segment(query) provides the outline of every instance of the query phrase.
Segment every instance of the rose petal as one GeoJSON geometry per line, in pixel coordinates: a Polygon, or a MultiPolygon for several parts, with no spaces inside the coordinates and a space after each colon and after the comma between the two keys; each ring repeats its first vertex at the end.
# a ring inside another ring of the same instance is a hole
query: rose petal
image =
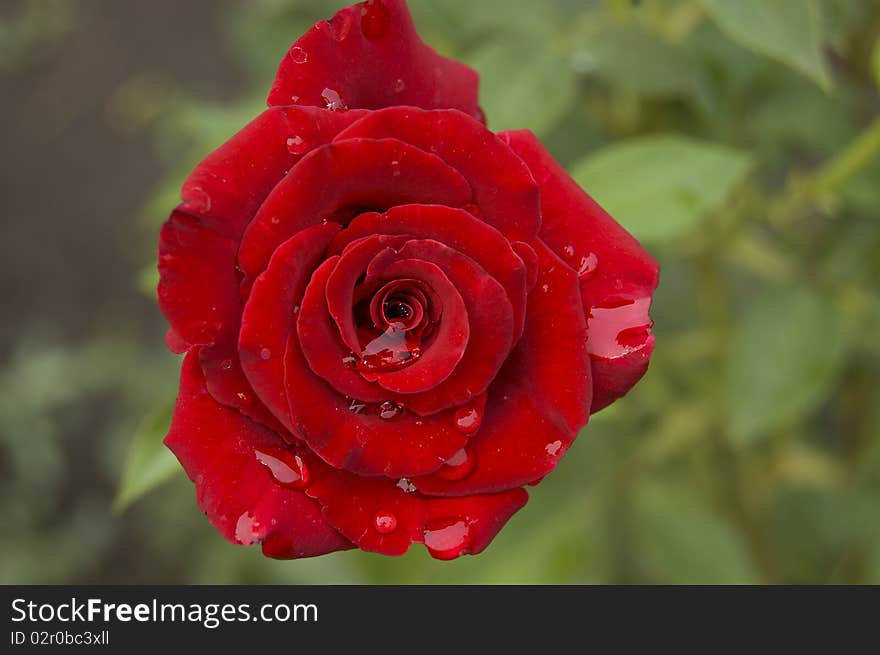
{"type": "Polygon", "coordinates": [[[261,207],[245,233],[239,253],[239,264],[246,275],[253,279],[264,270],[272,253],[281,243],[301,230],[325,220],[335,220],[335,212],[348,207],[385,208],[398,204],[417,202],[433,202],[454,206],[466,204],[471,199],[471,190],[466,179],[436,156],[394,139],[349,139],[318,148],[303,158],[275,188],[261,207]]]}
{"type": "Polygon", "coordinates": [[[188,213],[201,217],[203,224],[218,233],[235,239],[239,238],[269,193],[292,166],[311,150],[327,143],[343,128],[367,112],[334,113],[310,107],[275,107],[265,111],[199,163],[185,181],[182,189],[183,209],[188,213]]]}
{"type": "Polygon", "coordinates": [[[416,31],[404,0],[372,0],[340,10],[330,21],[320,21],[294,44],[279,66],[276,79],[268,98],[269,105],[305,104],[325,107],[329,98],[339,97],[339,104],[349,107],[376,109],[392,105],[409,105],[428,108],[457,108],[477,118],[480,114],[477,102],[477,73],[460,63],[443,57],[423,43],[416,31]]]}
{"type": "Polygon", "coordinates": [[[175,210],[160,232],[159,249],[159,274],[158,297],[160,307],[176,335],[183,343],[177,343],[178,347],[214,343],[230,324],[236,324],[240,306],[234,270],[237,246],[236,242],[211,230],[197,217],[175,210]]]}
{"type": "Polygon", "coordinates": [[[343,396],[311,370],[302,352],[297,333],[291,333],[285,355],[285,383],[295,433],[302,436],[312,450],[333,466],[363,475],[383,475],[391,477],[406,477],[427,473],[437,469],[466,443],[468,435],[455,428],[452,409],[429,417],[420,417],[394,404],[373,405],[343,396]]]}
{"type": "MultiPolygon", "coordinates": [[[[541,216],[539,190],[526,165],[506,144],[483,125],[458,111],[450,110],[425,111],[411,107],[394,107],[370,113],[353,124],[337,136],[337,141],[358,137],[379,139],[396,138],[416,146],[422,150],[435,153],[464,176],[473,188],[475,201],[484,221],[495,227],[509,239],[529,242],[535,237],[540,226],[541,216]]],[[[433,204],[452,204],[434,200],[433,204]]]]}
{"type": "Polygon", "coordinates": [[[199,506],[225,538],[235,543],[248,544],[259,542],[276,544],[269,554],[276,557],[308,557],[351,548],[352,544],[323,519],[320,505],[302,491],[280,485],[271,472],[257,457],[256,452],[288,447],[278,436],[254,423],[234,410],[218,404],[207,392],[198,359],[198,350],[187,354],[182,367],[180,392],[170,430],[164,442],[173,451],[196,486],[199,506]]]}
{"type": "Polygon", "coordinates": [[[580,274],[580,284],[584,307],[590,319],[590,351],[592,359],[594,394],[591,411],[597,411],[625,394],[645,373],[654,344],[648,313],[650,299],[658,283],[658,266],[638,242],[585,193],[552,157],[534,135],[527,130],[500,134],[528,165],[541,188],[543,220],[540,238],[580,274]],[[631,305],[630,309],[621,311],[602,311],[626,305],[631,305]]]}
{"type": "Polygon", "coordinates": [[[455,496],[504,490],[520,486],[538,479],[552,470],[588,420],[591,391],[590,365],[586,345],[586,327],[575,273],[538,240],[533,246],[538,257],[539,271],[535,288],[529,296],[525,332],[491,386],[481,429],[467,446],[477,463],[472,472],[461,480],[448,480],[436,475],[413,480],[418,488],[426,494],[455,496]]]}
{"type": "Polygon", "coordinates": [[[511,516],[527,502],[528,496],[524,489],[515,489],[498,494],[477,495],[459,498],[428,498],[416,492],[408,492],[408,480],[390,480],[386,478],[364,478],[327,466],[314,458],[308,461],[314,479],[306,492],[322,504],[324,517],[345,536],[351,539],[363,550],[391,555],[402,555],[413,542],[433,544],[429,551],[435,558],[448,559],[464,554],[476,554],[483,551],[511,516]]]}
{"type": "Polygon", "coordinates": [[[514,330],[513,341],[517,342],[521,334],[525,313],[526,291],[526,268],[503,235],[494,228],[474,217],[465,210],[437,205],[401,205],[390,209],[383,214],[370,212],[361,214],[336,236],[329,249],[330,253],[339,253],[351,242],[372,234],[409,235],[415,238],[436,240],[467,255],[485,269],[486,273],[498,281],[505,290],[513,312],[514,330]]]}
{"type": "MultiPolygon", "coordinates": [[[[501,367],[512,345],[513,329],[512,307],[502,286],[473,260],[464,254],[434,240],[411,240],[393,258],[399,260],[419,260],[437,264],[463,299],[469,326],[466,348],[453,372],[440,384],[428,392],[407,397],[407,407],[424,416],[452,407],[462,405],[485,391],[501,367]]],[[[409,367],[384,376],[384,383],[397,389],[411,388],[412,378],[432,360],[420,360],[409,367]]],[[[408,268],[400,274],[406,276],[413,274],[408,268]]]]}
{"type": "Polygon", "coordinates": [[[293,311],[301,301],[306,286],[315,267],[319,265],[328,244],[339,229],[336,223],[328,223],[307,229],[291,238],[276,250],[269,267],[255,282],[244,310],[238,344],[243,370],[262,403],[289,429],[293,422],[290,416],[285,386],[283,361],[288,335],[294,329],[296,315],[293,311]]]}

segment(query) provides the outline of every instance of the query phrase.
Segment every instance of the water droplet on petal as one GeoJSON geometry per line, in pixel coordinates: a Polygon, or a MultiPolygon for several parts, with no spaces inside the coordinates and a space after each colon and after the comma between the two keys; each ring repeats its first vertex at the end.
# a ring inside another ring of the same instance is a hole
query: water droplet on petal
{"type": "Polygon", "coordinates": [[[351,399],[350,404],[348,409],[353,413],[358,414],[363,411],[366,406],[366,403],[362,403],[355,399],[351,399]]]}
{"type": "Polygon", "coordinates": [[[593,355],[605,358],[616,358],[627,354],[639,348],[649,339],[652,322],[649,315],[650,297],[636,299],[626,298],[608,299],[599,306],[590,308],[588,323],[588,351],[593,355]]]}
{"type": "Polygon", "coordinates": [[[262,348],[260,352],[260,355],[261,359],[265,360],[269,360],[271,358],[272,354],[270,349],[266,348],[262,348]]]}
{"type": "Polygon", "coordinates": [[[374,519],[374,529],[381,534],[388,534],[393,532],[396,530],[398,523],[397,518],[393,513],[381,511],[375,514],[374,519]]]}
{"type": "Polygon", "coordinates": [[[235,538],[237,542],[243,545],[251,545],[260,540],[256,532],[259,524],[249,512],[244,512],[239,517],[236,524],[235,534],[235,538]]]}
{"type": "Polygon", "coordinates": [[[405,90],[406,85],[403,79],[399,78],[394,82],[394,89],[395,93],[400,93],[405,90]]]}
{"type": "Polygon", "coordinates": [[[286,488],[301,489],[307,486],[309,479],[308,471],[301,458],[288,450],[279,448],[273,449],[271,453],[257,450],[254,451],[256,459],[269,469],[274,479],[286,488]]]}
{"type": "Polygon", "coordinates": [[[467,434],[473,434],[479,429],[482,419],[482,413],[475,407],[462,407],[457,410],[454,415],[454,424],[457,429],[467,434]]]}
{"type": "Polygon", "coordinates": [[[290,153],[296,155],[300,155],[308,150],[308,146],[304,139],[299,135],[294,135],[287,138],[286,143],[287,148],[290,153]]]}
{"type": "Polygon", "coordinates": [[[222,361],[220,366],[222,370],[229,370],[231,369],[233,364],[231,359],[226,359],[222,361]]]}
{"type": "Polygon", "coordinates": [[[280,218],[277,216],[273,216],[270,218],[270,222],[274,225],[278,225],[280,222],[280,218]]]}
{"type": "Polygon", "coordinates": [[[350,369],[354,369],[356,366],[357,358],[352,354],[342,358],[341,361],[344,367],[350,369]]]}
{"type": "Polygon", "coordinates": [[[569,245],[564,246],[563,249],[564,254],[568,257],[573,257],[575,252],[575,250],[573,246],[569,244],[569,245]]]}
{"type": "Polygon", "coordinates": [[[406,493],[412,493],[418,490],[413,483],[407,478],[400,478],[396,486],[406,493]]]}
{"type": "Polygon", "coordinates": [[[308,60],[308,54],[301,46],[294,45],[290,49],[288,54],[292,61],[297,64],[305,64],[308,60]]]}
{"type": "Polygon", "coordinates": [[[322,97],[328,110],[333,111],[345,110],[347,107],[340,95],[337,91],[330,88],[325,88],[322,92],[322,97]]]}
{"type": "Polygon", "coordinates": [[[398,404],[392,401],[384,401],[379,408],[379,415],[381,419],[389,420],[397,417],[401,413],[403,408],[398,404]]]}
{"type": "Polygon", "coordinates": [[[361,28],[364,35],[367,39],[374,40],[383,36],[389,27],[390,15],[388,10],[381,0],[367,0],[363,5],[361,21],[361,28]]]}
{"type": "Polygon", "coordinates": [[[391,163],[392,171],[392,176],[397,177],[401,175],[400,166],[399,161],[395,160],[394,159],[391,163]]]}
{"type": "Polygon", "coordinates": [[[451,481],[460,480],[468,476],[474,469],[476,462],[476,457],[465,449],[461,449],[445,462],[443,466],[435,472],[436,476],[442,479],[451,481]]]}
{"type": "Polygon", "coordinates": [[[549,455],[554,456],[558,453],[562,446],[562,440],[556,440],[546,445],[545,448],[546,451],[549,455]]]}
{"type": "Polygon", "coordinates": [[[300,100],[300,96],[296,95],[292,95],[291,98],[291,100],[293,104],[297,104],[300,100]]]}
{"type": "Polygon", "coordinates": [[[542,292],[547,293],[549,292],[550,288],[549,284],[545,284],[547,283],[543,284],[541,288],[542,292]]]}
{"type": "Polygon", "coordinates": [[[577,272],[579,279],[584,280],[590,277],[595,271],[598,265],[598,258],[596,254],[591,252],[588,255],[581,257],[578,267],[577,272]]]}
{"type": "Polygon", "coordinates": [[[424,542],[431,555],[437,559],[446,560],[453,559],[467,552],[470,545],[470,532],[467,522],[463,519],[439,519],[431,521],[426,525],[424,533],[424,542]]]}
{"type": "Polygon", "coordinates": [[[299,305],[295,305],[293,308],[292,312],[293,314],[297,314],[300,310],[300,306],[299,305]]]}
{"type": "Polygon", "coordinates": [[[250,397],[247,393],[243,392],[239,392],[237,393],[236,394],[237,398],[243,403],[247,404],[250,403],[250,397]]]}
{"type": "Polygon", "coordinates": [[[186,189],[183,195],[184,205],[191,211],[198,213],[204,213],[209,212],[212,206],[212,200],[209,194],[200,187],[196,186],[186,189]]]}

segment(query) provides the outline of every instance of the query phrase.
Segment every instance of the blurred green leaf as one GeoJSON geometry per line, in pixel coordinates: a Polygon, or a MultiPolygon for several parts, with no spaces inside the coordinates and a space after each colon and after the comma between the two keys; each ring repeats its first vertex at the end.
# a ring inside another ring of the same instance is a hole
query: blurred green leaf
{"type": "Polygon", "coordinates": [[[841,366],[845,349],[844,325],[831,299],[824,298],[805,288],[771,292],[749,305],[737,319],[728,359],[725,391],[729,427],[733,438],[741,443],[767,436],[769,432],[806,413],[825,397],[841,366]]]}
{"type": "Polygon", "coordinates": [[[874,79],[878,87],[880,87],[880,39],[879,37],[873,49],[872,60],[872,70],[874,77],[874,79]]]}
{"type": "Polygon", "coordinates": [[[696,92],[702,75],[699,61],[680,48],[645,29],[634,25],[620,25],[604,29],[596,34],[585,35],[583,47],[574,54],[575,67],[587,73],[593,72],[610,84],[622,89],[645,95],[688,95],[696,92]]]}
{"type": "Polygon", "coordinates": [[[748,154],[717,144],[697,141],[672,135],[645,137],[614,145],[601,150],[574,165],[572,175],[591,195],[623,225],[638,238],[647,241],[664,241],[678,237],[690,230],[711,210],[720,205],[735,184],[747,171],[751,162],[748,154]]]}
{"type": "Polygon", "coordinates": [[[783,62],[795,70],[809,77],[826,90],[830,87],[830,78],[821,48],[823,42],[822,23],[818,0],[702,0],[704,7],[721,29],[743,46],[783,62]]]}
{"type": "Polygon", "coordinates": [[[121,511],[152,489],[171,478],[176,473],[182,470],[173,454],[162,442],[170,424],[173,405],[169,404],[162,407],[143,419],[134,436],[114,503],[114,509],[121,511]]]}
{"type": "Polygon", "coordinates": [[[644,568],[652,582],[686,584],[746,584],[759,582],[759,577],[753,566],[743,537],[725,516],[709,503],[705,497],[678,483],[651,481],[639,484],[634,500],[634,526],[638,564],[644,568]]]}
{"type": "Polygon", "coordinates": [[[528,128],[540,135],[546,132],[556,124],[574,102],[575,96],[575,75],[567,61],[545,47],[527,47],[509,42],[495,41],[481,49],[468,59],[467,63],[475,68],[481,75],[481,101],[492,131],[528,128]]]}

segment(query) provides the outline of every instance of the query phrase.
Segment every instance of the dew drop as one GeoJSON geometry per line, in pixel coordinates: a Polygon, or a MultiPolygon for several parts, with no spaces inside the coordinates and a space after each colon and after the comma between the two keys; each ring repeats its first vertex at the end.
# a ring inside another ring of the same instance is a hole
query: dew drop
{"type": "Polygon", "coordinates": [[[392,176],[397,177],[401,175],[400,166],[400,164],[398,160],[393,160],[391,163],[392,172],[392,176]]]}
{"type": "Polygon", "coordinates": [[[562,446],[561,440],[556,440],[546,445],[545,448],[546,451],[549,455],[554,456],[558,453],[562,446]]]}
{"type": "Polygon", "coordinates": [[[257,450],[254,451],[257,460],[269,469],[274,479],[282,485],[289,488],[302,489],[308,484],[309,478],[308,470],[300,457],[287,450],[277,449],[269,453],[257,450]]]}
{"type": "Polygon", "coordinates": [[[598,256],[594,253],[590,252],[588,255],[581,257],[577,271],[579,279],[584,280],[590,277],[595,271],[598,265],[598,256]]]}
{"type": "Polygon", "coordinates": [[[366,403],[362,403],[355,399],[351,399],[348,409],[354,414],[358,414],[362,412],[366,406],[366,403]]]}
{"type": "Polygon", "coordinates": [[[435,472],[436,476],[442,479],[451,481],[460,480],[468,476],[473,470],[476,463],[476,457],[465,449],[461,449],[445,462],[443,466],[435,472]]]}
{"type": "Polygon", "coordinates": [[[398,523],[397,518],[393,513],[382,511],[375,513],[373,524],[376,531],[381,534],[390,534],[396,530],[398,523]]]}
{"type": "Polygon", "coordinates": [[[299,305],[295,305],[293,308],[292,312],[293,314],[297,314],[300,310],[300,306],[299,305]]]}
{"type": "Polygon", "coordinates": [[[292,95],[291,98],[291,100],[293,104],[297,104],[300,100],[301,99],[300,96],[296,95],[292,95]]]}
{"type": "Polygon", "coordinates": [[[325,88],[322,92],[322,97],[328,110],[333,111],[345,110],[347,107],[340,95],[337,91],[330,88],[325,88]]]}
{"type": "Polygon", "coordinates": [[[412,493],[418,490],[416,487],[408,478],[400,478],[396,486],[401,489],[405,493],[412,493]]]}
{"type": "Polygon", "coordinates": [[[272,354],[270,349],[266,348],[262,348],[260,352],[260,355],[261,359],[265,360],[269,360],[271,358],[272,354]]]}
{"type": "Polygon", "coordinates": [[[569,244],[569,245],[564,246],[563,251],[567,257],[573,257],[575,253],[575,250],[573,246],[569,244]]]}
{"type": "Polygon", "coordinates": [[[292,61],[297,64],[305,64],[308,60],[308,54],[301,46],[294,45],[290,49],[288,54],[292,61]]]}
{"type": "Polygon", "coordinates": [[[456,411],[453,418],[455,426],[458,430],[467,434],[474,434],[479,428],[482,420],[482,416],[479,410],[475,407],[463,407],[456,411]]]}
{"type": "Polygon", "coordinates": [[[308,145],[301,135],[294,135],[287,138],[286,143],[287,148],[290,153],[296,155],[300,155],[307,151],[308,145]]]}
{"type": "Polygon", "coordinates": [[[397,78],[394,84],[394,93],[400,93],[404,91],[406,87],[404,80],[400,78],[397,78]]]}
{"type": "Polygon", "coordinates": [[[381,419],[390,420],[395,418],[401,413],[403,408],[398,404],[392,401],[384,401],[379,408],[379,415],[381,419]]]}
{"type": "Polygon", "coordinates": [[[636,299],[628,298],[616,298],[608,299],[599,306],[590,308],[588,320],[588,351],[593,355],[605,358],[616,358],[637,350],[650,339],[652,322],[649,315],[650,297],[636,299]]]}
{"type": "Polygon", "coordinates": [[[243,392],[238,392],[237,391],[236,396],[241,402],[246,404],[250,403],[250,399],[249,395],[243,392]]]}
{"type": "Polygon", "coordinates": [[[367,39],[374,40],[383,36],[386,32],[389,26],[390,20],[390,13],[381,0],[367,0],[364,4],[362,9],[361,26],[362,32],[367,39]]]}
{"type": "Polygon", "coordinates": [[[424,542],[431,555],[437,559],[446,560],[453,559],[467,552],[470,545],[470,532],[467,522],[463,519],[438,519],[429,522],[426,526],[424,533],[424,542]]]}
{"type": "Polygon", "coordinates": [[[229,370],[231,369],[233,364],[231,359],[226,359],[222,361],[220,366],[222,370],[229,370]]]}
{"type": "Polygon", "coordinates": [[[356,366],[357,358],[352,354],[342,358],[341,361],[344,367],[350,369],[354,369],[356,366]]]}
{"type": "Polygon", "coordinates": [[[195,186],[187,189],[184,194],[184,203],[189,210],[198,213],[204,213],[209,212],[212,206],[212,200],[209,194],[201,187],[195,186]]]}
{"type": "Polygon", "coordinates": [[[280,222],[280,218],[277,216],[273,216],[270,218],[270,222],[274,225],[278,225],[280,222]]]}
{"type": "Polygon", "coordinates": [[[235,534],[235,538],[237,542],[243,545],[251,545],[260,540],[256,532],[259,524],[249,512],[244,512],[239,517],[236,524],[235,534]]]}
{"type": "Polygon", "coordinates": [[[549,292],[550,288],[549,284],[545,284],[547,283],[543,284],[541,288],[542,292],[547,293],[549,292]]]}

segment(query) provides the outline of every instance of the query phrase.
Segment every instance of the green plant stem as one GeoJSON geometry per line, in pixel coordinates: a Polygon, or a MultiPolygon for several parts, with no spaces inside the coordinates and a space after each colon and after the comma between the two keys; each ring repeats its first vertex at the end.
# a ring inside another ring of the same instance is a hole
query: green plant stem
{"type": "Polygon", "coordinates": [[[880,153],[880,117],[877,117],[846,147],[817,170],[808,176],[798,179],[789,184],[780,196],[770,199],[770,220],[776,226],[783,227],[789,223],[809,204],[815,203],[838,189],[848,180],[869,165],[880,153]]]}

